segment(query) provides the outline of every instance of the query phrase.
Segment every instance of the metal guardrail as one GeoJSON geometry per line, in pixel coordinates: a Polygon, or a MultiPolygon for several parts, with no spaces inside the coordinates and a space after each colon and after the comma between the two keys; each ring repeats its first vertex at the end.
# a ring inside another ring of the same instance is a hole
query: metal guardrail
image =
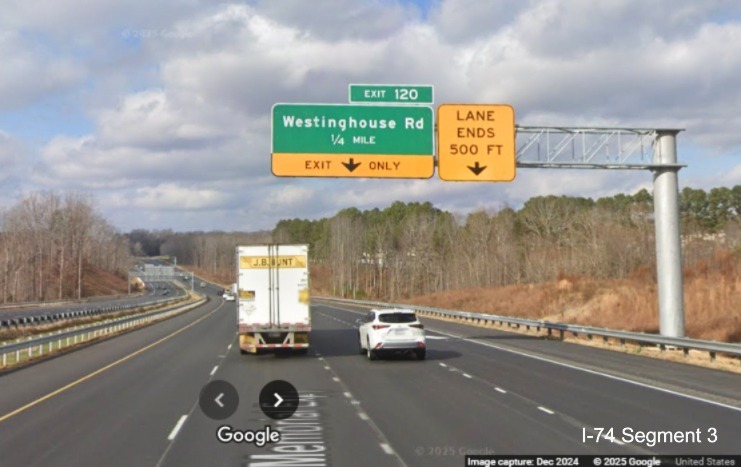
{"type": "Polygon", "coordinates": [[[627,342],[635,342],[641,345],[654,345],[659,347],[662,351],[671,348],[681,349],[686,357],[690,350],[707,351],[710,356],[710,360],[714,360],[717,354],[725,354],[741,358],[741,344],[727,343],[697,339],[669,337],[639,332],[624,331],[527,319],[480,313],[476,313],[413,305],[346,299],[331,297],[314,297],[322,300],[376,307],[409,309],[427,315],[454,319],[475,324],[483,324],[484,321],[529,329],[534,328],[539,331],[545,329],[550,337],[556,331],[562,340],[567,332],[575,336],[580,334],[586,335],[589,340],[596,336],[602,337],[603,341],[607,342],[610,338],[619,340],[622,346],[627,342]]]}
{"type": "MultiPolygon", "coordinates": [[[[201,305],[207,301],[205,297],[195,302],[180,306],[138,314],[115,319],[102,323],[77,328],[70,330],[17,342],[13,342],[0,346],[0,368],[44,355],[45,349],[47,354],[56,351],[88,341],[106,335],[119,332],[133,327],[137,327],[154,320],[164,318],[187,311],[201,305]]],[[[182,300],[170,299],[169,302],[178,302],[182,300]]]]}
{"type": "Polygon", "coordinates": [[[173,297],[154,299],[142,302],[134,303],[112,304],[105,306],[96,306],[93,304],[89,307],[77,310],[61,311],[55,313],[51,313],[21,316],[2,319],[2,314],[0,314],[0,329],[14,327],[23,327],[31,325],[49,324],[60,320],[73,319],[85,317],[94,316],[128,310],[136,308],[150,306],[156,304],[166,304],[183,296],[173,296],[173,297]]]}
{"type": "Polygon", "coordinates": [[[14,302],[0,305],[0,311],[5,310],[11,310],[29,308],[40,308],[53,307],[61,305],[76,305],[88,303],[93,303],[103,301],[120,300],[134,297],[143,296],[142,292],[127,294],[121,294],[101,296],[88,297],[80,299],[71,299],[49,300],[44,301],[14,302]]]}

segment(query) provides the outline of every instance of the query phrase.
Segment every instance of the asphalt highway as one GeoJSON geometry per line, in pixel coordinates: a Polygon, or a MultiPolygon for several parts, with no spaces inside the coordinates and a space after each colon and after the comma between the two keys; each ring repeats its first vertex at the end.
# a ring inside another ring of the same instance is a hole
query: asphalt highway
{"type": "Polygon", "coordinates": [[[218,299],[215,286],[207,288],[213,300],[178,317],[0,376],[0,464],[4,466],[145,466],[324,465],[347,466],[464,466],[464,454],[741,454],[741,376],[723,372],[435,320],[424,320],[428,337],[427,361],[396,357],[372,362],[358,353],[355,321],[365,312],[360,308],[315,302],[312,306],[311,348],[307,356],[241,355],[236,344],[234,303],[218,299]],[[257,405],[261,389],[273,380],[288,380],[299,391],[301,403],[294,417],[279,421],[267,418],[257,405]],[[226,380],[238,390],[239,404],[233,415],[221,421],[208,418],[198,405],[200,389],[212,380],[226,380]],[[699,433],[699,442],[663,443],[597,441],[587,438],[597,428],[612,429],[617,437],[627,428],[634,433],[664,431],[699,433]],[[260,448],[248,443],[220,443],[215,433],[224,424],[240,430],[282,429],[293,437],[291,444],[269,444],[260,448]]]}

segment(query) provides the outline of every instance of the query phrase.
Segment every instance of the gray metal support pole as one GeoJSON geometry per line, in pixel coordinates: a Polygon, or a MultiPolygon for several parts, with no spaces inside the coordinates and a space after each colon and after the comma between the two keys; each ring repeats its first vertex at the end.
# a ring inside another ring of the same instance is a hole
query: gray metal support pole
{"type": "MultiPolygon", "coordinates": [[[[685,337],[681,243],[679,222],[678,167],[668,167],[654,169],[654,194],[655,228],[657,260],[658,303],[659,309],[660,335],[670,337],[685,337]]],[[[658,165],[665,164],[677,164],[676,143],[677,130],[658,130],[653,163],[658,165]]]]}

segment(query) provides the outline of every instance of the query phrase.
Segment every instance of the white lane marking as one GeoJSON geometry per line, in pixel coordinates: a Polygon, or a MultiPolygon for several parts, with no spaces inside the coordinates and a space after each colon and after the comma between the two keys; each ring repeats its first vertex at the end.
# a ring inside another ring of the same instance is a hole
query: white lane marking
{"type": "Polygon", "coordinates": [[[495,390],[503,394],[506,394],[507,392],[507,391],[498,387],[495,387],[495,390]]]}
{"type": "Polygon", "coordinates": [[[468,342],[492,348],[541,361],[603,377],[654,390],[710,404],[739,412],[741,412],[741,407],[737,407],[719,402],[687,394],[625,378],[582,367],[551,359],[488,343],[476,341],[466,337],[439,331],[432,331],[428,331],[445,335],[468,342]]]}
{"type": "Polygon", "coordinates": [[[553,412],[553,411],[541,406],[538,406],[537,409],[542,411],[551,415],[552,415],[556,412],[553,412]]]}
{"type": "Polygon", "coordinates": [[[379,443],[380,446],[386,454],[391,455],[395,454],[394,453],[394,452],[390,445],[386,443],[379,443]]]}
{"type": "Polygon", "coordinates": [[[210,373],[210,376],[213,376],[217,370],[218,369],[218,365],[214,367],[210,373]]]}
{"type": "Polygon", "coordinates": [[[443,336],[426,336],[426,339],[439,340],[447,340],[450,338],[443,336]]]}
{"type": "Polygon", "coordinates": [[[232,348],[232,344],[229,344],[227,348],[227,352],[228,351],[232,348]]]}
{"type": "Polygon", "coordinates": [[[333,379],[332,377],[333,381],[338,382],[340,382],[340,379],[337,377],[333,377],[333,379]]]}
{"type": "Polygon", "coordinates": [[[167,440],[172,441],[176,437],[179,431],[185,422],[188,416],[189,415],[182,415],[170,433],[167,440]]]}
{"type": "MultiPolygon", "coordinates": [[[[323,356],[322,358],[321,356],[318,358],[318,360],[323,361],[325,360],[323,356]]],[[[318,354],[316,355],[320,355],[321,354],[318,354]]]]}
{"type": "Polygon", "coordinates": [[[462,373],[463,376],[470,379],[471,377],[472,379],[472,376],[466,373],[462,373]]]}
{"type": "Polygon", "coordinates": [[[448,366],[444,363],[439,363],[440,366],[445,368],[446,367],[448,366]]]}
{"type": "Polygon", "coordinates": [[[331,369],[330,367],[325,365],[324,368],[326,370],[331,370],[331,369]]]}
{"type": "Polygon", "coordinates": [[[346,398],[352,398],[352,394],[349,392],[345,392],[343,393],[346,398]]]}
{"type": "Polygon", "coordinates": [[[367,414],[363,412],[359,412],[358,415],[362,420],[367,421],[369,420],[369,418],[367,414]]]}

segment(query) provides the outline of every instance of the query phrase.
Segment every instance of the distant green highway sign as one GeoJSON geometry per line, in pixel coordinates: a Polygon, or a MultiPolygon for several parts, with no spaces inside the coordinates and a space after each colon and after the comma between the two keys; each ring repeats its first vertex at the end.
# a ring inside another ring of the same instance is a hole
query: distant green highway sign
{"type": "Polygon", "coordinates": [[[388,103],[411,104],[433,104],[433,87],[430,85],[379,85],[349,84],[349,101],[352,103],[388,103]]]}

